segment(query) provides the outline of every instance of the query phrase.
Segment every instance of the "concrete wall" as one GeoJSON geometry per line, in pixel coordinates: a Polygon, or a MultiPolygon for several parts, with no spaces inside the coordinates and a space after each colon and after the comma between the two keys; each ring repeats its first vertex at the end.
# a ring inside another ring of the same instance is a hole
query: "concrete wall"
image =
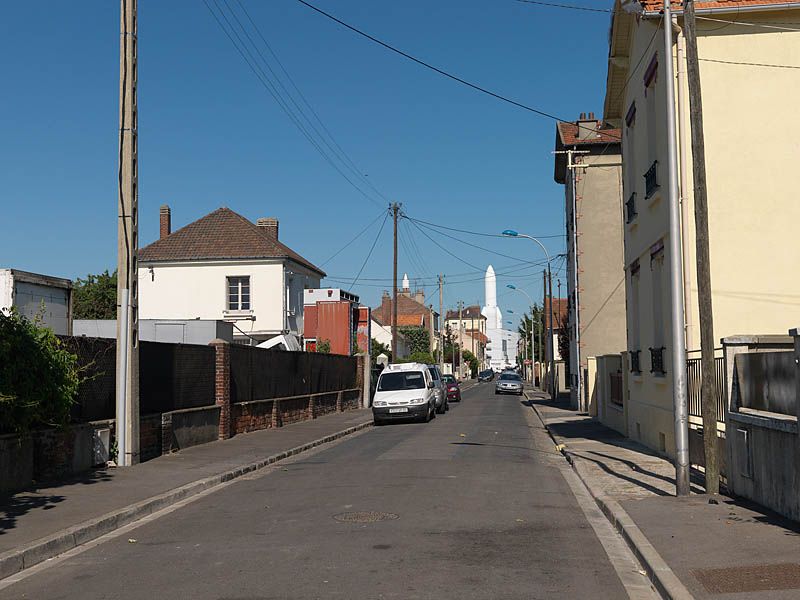
{"type": "MultiPolygon", "coordinates": [[[[596,384],[596,396],[598,415],[599,420],[607,426],[625,435],[628,433],[626,406],[624,394],[622,400],[622,406],[611,401],[611,374],[622,374],[623,364],[623,358],[619,353],[597,357],[596,384]]],[[[624,379],[621,387],[624,391],[624,379]]]]}
{"type": "Polygon", "coordinates": [[[318,288],[320,280],[319,276],[292,263],[285,267],[282,260],[269,261],[237,261],[233,262],[217,261],[163,264],[141,264],[139,270],[140,300],[139,314],[142,319],[219,320],[232,316],[227,314],[227,276],[250,276],[251,310],[238,315],[237,327],[256,337],[267,337],[287,330],[302,336],[303,288],[318,288]]]}
{"type": "MultiPolygon", "coordinates": [[[[708,60],[701,62],[708,185],[712,294],[716,340],[743,331],[759,331],[769,334],[781,334],[800,317],[800,280],[788,276],[800,259],[800,247],[794,241],[794,225],[800,218],[800,205],[785,194],[785,179],[776,174],[774,157],[796,154],[800,141],[800,123],[791,91],[799,86],[789,70],[715,63],[708,60]],[[740,151],[743,139],[747,145],[747,152],[740,151]]],[[[664,273],[670,272],[667,199],[667,150],[665,73],[662,47],[656,43],[647,49],[658,21],[646,18],[635,24],[627,56],[642,60],[637,73],[626,73],[632,83],[625,89],[622,115],[635,103],[636,117],[630,128],[623,121],[624,198],[636,192],[638,217],[625,226],[625,263],[628,268],[638,259],[640,267],[639,306],[632,303],[630,270],[627,279],[629,350],[642,350],[642,375],[631,377],[629,417],[642,430],[641,442],[674,456],[670,339],[667,328],[661,334],[665,352],[666,378],[649,372],[648,349],[655,345],[655,294],[649,256],[654,243],[664,243],[664,273]],[[660,187],[650,199],[645,199],[643,174],[656,159],[660,187]],[[658,63],[654,89],[646,91],[641,77],[655,55],[658,63]],[[631,335],[633,320],[638,321],[640,336],[638,349],[631,335]]],[[[708,25],[700,27],[699,53],[706,58],[790,65],[800,41],[800,33],[739,25],[708,25]]],[[[688,349],[699,348],[698,313],[689,116],[685,77],[681,76],[677,91],[679,114],[683,201],[685,289],[688,349]]],[[[778,21],[800,25],[799,10],[749,13],[747,21],[778,21]]],[[[661,285],[662,324],[668,325],[670,312],[668,278],[661,285]]],[[[684,71],[685,61],[675,59],[684,71]]]]}
{"type": "MultiPolygon", "coordinates": [[[[233,342],[233,323],[218,320],[214,321],[204,320],[163,320],[141,319],[139,323],[139,340],[144,341],[206,345],[214,339],[222,339],[229,342],[233,342]]],[[[84,336],[111,339],[116,338],[116,319],[107,320],[74,320],[74,336],[84,336]]]]}

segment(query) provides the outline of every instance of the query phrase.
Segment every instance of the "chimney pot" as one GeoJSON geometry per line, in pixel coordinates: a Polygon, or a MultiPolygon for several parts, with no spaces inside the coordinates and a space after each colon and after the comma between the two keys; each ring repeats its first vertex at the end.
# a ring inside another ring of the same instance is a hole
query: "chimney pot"
{"type": "Polygon", "coordinates": [[[266,235],[272,239],[278,240],[279,228],[279,222],[277,218],[269,217],[264,218],[259,218],[257,221],[257,225],[266,235]]]}
{"type": "Polygon", "coordinates": [[[169,206],[165,204],[160,207],[160,239],[163,239],[170,235],[171,231],[171,210],[169,206]]]}

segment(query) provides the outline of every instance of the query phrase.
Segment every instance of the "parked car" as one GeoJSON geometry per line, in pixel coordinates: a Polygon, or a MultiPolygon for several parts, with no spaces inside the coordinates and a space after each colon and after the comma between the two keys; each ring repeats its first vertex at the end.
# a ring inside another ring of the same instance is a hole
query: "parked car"
{"type": "Polygon", "coordinates": [[[461,401],[461,394],[460,387],[459,383],[453,375],[445,374],[447,375],[443,375],[443,381],[446,387],[448,401],[459,402],[461,401]]]}
{"type": "Polygon", "coordinates": [[[494,371],[492,369],[488,369],[478,373],[478,382],[488,382],[493,380],[495,375],[494,371]]]}
{"type": "Polygon", "coordinates": [[[435,417],[436,410],[437,388],[427,365],[419,363],[388,364],[379,377],[372,407],[374,423],[379,425],[391,420],[406,419],[415,419],[427,422],[435,417]]]}
{"type": "Polygon", "coordinates": [[[500,375],[495,386],[495,394],[504,394],[509,393],[516,394],[521,396],[523,393],[524,385],[521,377],[515,373],[511,372],[505,372],[500,375]]]}
{"type": "Polygon", "coordinates": [[[442,414],[449,410],[449,404],[447,398],[447,392],[446,387],[442,379],[442,375],[437,365],[428,365],[427,367],[431,377],[435,384],[437,393],[436,408],[437,413],[442,414]]]}

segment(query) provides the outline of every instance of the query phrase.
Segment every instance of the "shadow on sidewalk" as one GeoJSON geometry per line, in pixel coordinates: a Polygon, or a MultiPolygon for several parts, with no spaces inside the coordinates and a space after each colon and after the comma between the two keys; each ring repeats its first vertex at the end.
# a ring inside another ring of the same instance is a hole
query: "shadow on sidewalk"
{"type": "Polygon", "coordinates": [[[65,496],[51,493],[59,487],[78,484],[85,485],[95,485],[99,483],[113,481],[113,474],[104,469],[90,472],[65,480],[53,482],[42,483],[35,487],[12,495],[0,495],[0,535],[4,535],[11,529],[15,528],[18,518],[30,512],[37,510],[52,510],[65,500],[65,496]],[[45,489],[49,493],[38,493],[38,489],[45,489]]]}

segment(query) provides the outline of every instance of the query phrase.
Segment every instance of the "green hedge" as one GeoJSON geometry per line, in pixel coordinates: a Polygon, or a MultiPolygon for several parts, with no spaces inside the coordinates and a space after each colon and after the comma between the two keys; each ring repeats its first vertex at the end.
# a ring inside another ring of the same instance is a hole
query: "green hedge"
{"type": "Polygon", "coordinates": [[[70,408],[77,395],[80,378],[77,356],[66,350],[60,341],[50,329],[42,327],[13,311],[9,315],[0,312],[0,433],[25,432],[40,427],[65,425],[69,422],[70,408]]]}

